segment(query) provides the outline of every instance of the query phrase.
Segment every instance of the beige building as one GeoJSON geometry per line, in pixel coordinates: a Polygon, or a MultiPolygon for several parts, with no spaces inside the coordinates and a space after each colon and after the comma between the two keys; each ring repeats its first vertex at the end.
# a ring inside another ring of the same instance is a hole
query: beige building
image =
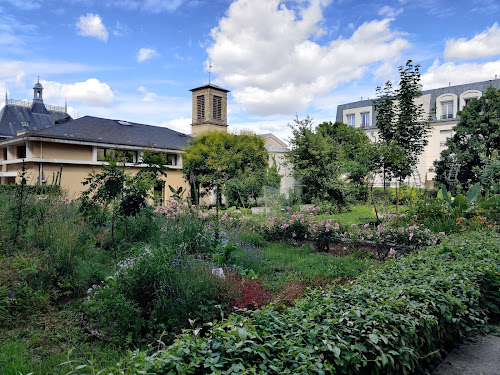
{"type": "Polygon", "coordinates": [[[169,184],[174,188],[189,187],[182,174],[182,149],[188,146],[190,136],[170,129],[125,121],[86,116],[74,120],[61,110],[54,115],[49,112],[43,102],[41,83],[36,83],[34,89],[34,102],[18,104],[11,100],[2,110],[0,120],[0,135],[4,138],[0,143],[0,183],[5,184],[15,183],[24,161],[27,173],[26,177],[29,184],[51,184],[58,181],[71,197],[77,197],[86,188],[82,183],[88,175],[94,171],[98,172],[106,162],[106,157],[111,153],[120,152],[126,157],[125,172],[133,174],[146,165],[140,164],[144,151],[151,151],[163,154],[168,166],[167,177],[161,179],[165,182],[157,187],[164,201],[170,198],[169,184]]]}
{"type": "MultiPolygon", "coordinates": [[[[188,135],[166,128],[125,121],[86,116],[74,120],[65,112],[65,108],[48,106],[43,103],[42,86],[38,81],[34,88],[34,102],[7,101],[0,114],[0,175],[0,183],[5,184],[15,183],[19,176],[23,161],[27,172],[27,179],[30,184],[51,184],[57,182],[73,197],[79,196],[87,187],[81,184],[90,173],[99,171],[106,163],[106,157],[112,153],[121,152],[126,158],[126,172],[133,174],[146,165],[140,164],[144,151],[151,151],[163,154],[168,166],[167,177],[162,179],[164,183],[159,185],[158,190],[164,202],[171,197],[169,185],[176,189],[180,187],[188,190],[189,186],[182,173],[182,156],[192,137],[188,135]]],[[[227,131],[227,95],[229,91],[212,84],[208,84],[191,90],[193,99],[192,134],[196,136],[206,131],[227,131]]],[[[269,152],[281,165],[287,145],[270,133],[263,137],[269,152]]],[[[285,192],[294,187],[286,166],[279,166],[284,175],[281,191],[285,192]]]]}
{"type": "MultiPolygon", "coordinates": [[[[453,128],[459,121],[458,113],[471,99],[481,97],[489,87],[500,89],[500,80],[494,80],[452,86],[430,90],[423,90],[420,97],[416,99],[418,104],[422,105],[425,118],[431,118],[430,124],[431,128],[428,139],[428,144],[421,155],[413,176],[406,181],[409,185],[433,187],[435,174],[433,162],[439,159],[442,151],[446,148],[445,144],[447,139],[453,135],[453,128]]],[[[336,120],[357,128],[363,128],[368,137],[375,142],[379,140],[378,130],[376,126],[376,115],[373,104],[373,100],[363,100],[338,106],[336,120]]],[[[382,185],[380,177],[375,183],[382,185]]]]}

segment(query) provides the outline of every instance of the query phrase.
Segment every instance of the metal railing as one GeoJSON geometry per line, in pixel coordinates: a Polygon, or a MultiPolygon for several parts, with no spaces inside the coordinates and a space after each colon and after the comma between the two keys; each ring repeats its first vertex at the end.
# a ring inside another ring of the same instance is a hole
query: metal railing
{"type": "MultiPolygon", "coordinates": [[[[6,104],[19,106],[24,107],[31,108],[33,103],[32,101],[24,100],[6,99],[6,104]]],[[[51,111],[62,112],[66,113],[66,108],[62,106],[51,105],[45,104],[46,109],[51,111]]]]}

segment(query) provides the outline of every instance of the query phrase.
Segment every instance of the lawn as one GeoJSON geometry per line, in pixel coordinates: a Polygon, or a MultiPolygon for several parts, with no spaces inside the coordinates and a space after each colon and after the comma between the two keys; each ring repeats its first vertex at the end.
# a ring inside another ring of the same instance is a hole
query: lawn
{"type": "Polygon", "coordinates": [[[267,287],[272,290],[277,291],[291,281],[301,281],[309,285],[323,285],[329,283],[333,283],[355,278],[362,272],[375,263],[373,261],[365,258],[360,254],[355,254],[343,257],[338,257],[327,254],[315,252],[308,246],[296,247],[283,243],[275,243],[267,245],[263,248],[262,259],[259,263],[255,265],[255,270],[263,279],[267,287]]]}

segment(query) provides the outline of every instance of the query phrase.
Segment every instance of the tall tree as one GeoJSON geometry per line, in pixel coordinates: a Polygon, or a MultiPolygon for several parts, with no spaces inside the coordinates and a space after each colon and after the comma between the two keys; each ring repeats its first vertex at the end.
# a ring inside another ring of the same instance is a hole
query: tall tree
{"type": "MultiPolygon", "coordinates": [[[[412,61],[408,60],[405,66],[399,66],[400,81],[398,87],[395,91],[391,82],[387,82],[384,88],[378,87],[377,92],[378,99],[374,104],[377,112],[376,116],[380,139],[388,146],[398,147],[404,151],[404,157],[394,163],[390,162],[384,166],[384,178],[386,173],[395,178],[400,185],[406,177],[411,176],[420,156],[428,142],[427,138],[429,129],[428,121],[423,118],[424,113],[422,104],[417,104],[416,100],[420,95],[420,78],[419,65],[413,65],[412,61]]],[[[396,197],[399,204],[399,190],[396,197]]],[[[397,204],[396,211],[399,209],[397,204]]]]}
{"type": "Polygon", "coordinates": [[[197,201],[196,193],[201,186],[206,192],[216,192],[218,208],[220,195],[226,185],[242,189],[241,196],[248,193],[255,196],[259,195],[266,182],[265,178],[268,167],[268,154],[261,136],[250,134],[235,135],[221,132],[209,132],[196,137],[185,150],[183,168],[183,174],[191,181],[193,201],[197,201]],[[255,176],[262,176],[257,180],[255,176]]]}
{"type": "Polygon", "coordinates": [[[452,164],[459,165],[458,182],[466,187],[479,181],[482,169],[491,161],[495,152],[500,150],[500,91],[490,87],[481,98],[472,100],[458,113],[460,120],[453,129],[455,133],[446,143],[447,148],[441,154],[441,160],[435,161],[436,180],[448,185],[447,177],[452,164]]]}
{"type": "Polygon", "coordinates": [[[339,207],[346,204],[346,194],[349,180],[354,184],[360,184],[368,172],[363,169],[364,162],[360,162],[360,157],[365,154],[361,151],[370,142],[362,130],[353,128],[341,122],[326,122],[314,127],[313,121],[309,116],[302,120],[296,118],[293,125],[288,125],[292,128],[291,149],[286,155],[287,161],[292,164],[294,177],[300,181],[305,186],[304,198],[309,201],[316,201],[335,202],[339,207]]]}

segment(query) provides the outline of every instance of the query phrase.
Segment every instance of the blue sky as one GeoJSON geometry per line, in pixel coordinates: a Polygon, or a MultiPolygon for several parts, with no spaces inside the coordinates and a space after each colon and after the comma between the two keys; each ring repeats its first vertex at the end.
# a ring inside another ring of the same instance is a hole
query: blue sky
{"type": "Polygon", "coordinates": [[[297,113],[301,118],[309,114],[317,122],[334,120],[338,104],[374,96],[376,87],[388,80],[397,80],[397,67],[409,59],[420,64],[424,89],[491,79],[500,74],[500,2],[496,0],[402,0],[386,1],[316,0],[304,1],[246,0],[0,0],[0,92],[7,90],[10,99],[32,99],[32,86],[39,76],[44,88],[44,99],[47,104],[63,105],[66,97],[72,116],[92,115],[170,127],[183,132],[190,132],[191,104],[190,89],[208,83],[208,61],[212,64],[212,82],[230,90],[228,122],[231,130],[249,129],[259,133],[271,132],[286,140],[290,133],[288,126],[297,113]]]}

